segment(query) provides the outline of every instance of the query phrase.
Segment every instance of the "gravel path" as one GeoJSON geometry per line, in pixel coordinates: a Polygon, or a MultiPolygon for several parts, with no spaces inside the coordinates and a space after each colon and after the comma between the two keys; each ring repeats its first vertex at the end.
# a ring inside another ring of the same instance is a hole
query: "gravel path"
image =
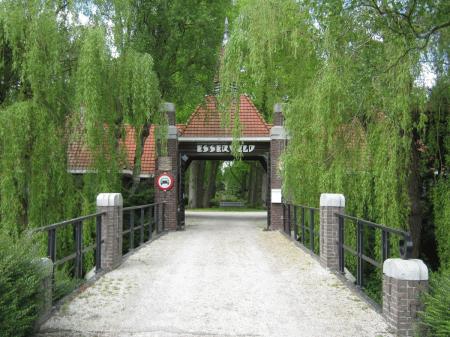
{"type": "Polygon", "coordinates": [[[263,231],[266,222],[264,213],[196,213],[188,215],[186,231],[169,233],[134,253],[117,269],[107,274],[71,301],[62,306],[41,328],[40,337],[61,336],[81,337],[102,336],[132,337],[253,336],[363,337],[391,336],[387,331],[387,325],[380,315],[348,289],[336,276],[322,268],[317,262],[280,233],[263,231]]]}

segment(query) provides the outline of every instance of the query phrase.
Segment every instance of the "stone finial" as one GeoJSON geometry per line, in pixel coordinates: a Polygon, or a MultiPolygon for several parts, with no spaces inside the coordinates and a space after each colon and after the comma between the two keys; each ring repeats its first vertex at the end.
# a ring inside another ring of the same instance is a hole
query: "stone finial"
{"type": "Polygon", "coordinates": [[[121,263],[122,257],[122,243],[123,221],[123,199],[121,193],[100,193],[97,197],[97,212],[103,212],[101,227],[101,237],[102,241],[101,250],[101,268],[105,270],[109,270],[113,269],[121,263]]]}
{"type": "Polygon", "coordinates": [[[344,213],[345,205],[345,198],[343,194],[322,193],[320,199],[320,260],[321,264],[330,269],[338,272],[340,268],[339,259],[339,248],[337,243],[339,239],[339,219],[336,213],[344,213]]]}
{"type": "Polygon", "coordinates": [[[323,207],[345,207],[345,199],[344,195],[340,194],[326,193],[322,193],[320,197],[320,206],[323,207]]]}
{"type": "Polygon", "coordinates": [[[163,108],[167,115],[168,120],[168,124],[173,126],[176,122],[176,118],[175,113],[176,112],[175,105],[174,103],[166,102],[165,104],[164,102],[163,108]]]}
{"type": "Polygon", "coordinates": [[[406,260],[398,258],[392,258],[384,261],[383,266],[383,272],[386,276],[394,278],[398,280],[423,281],[428,281],[428,269],[422,260],[416,259],[412,259],[406,260]]]}
{"type": "Polygon", "coordinates": [[[284,119],[282,111],[282,104],[280,103],[276,103],[274,106],[274,123],[272,123],[276,126],[283,126],[284,122],[284,119]]]}
{"type": "Polygon", "coordinates": [[[417,318],[417,312],[421,310],[420,294],[428,289],[428,269],[422,260],[415,259],[407,260],[396,258],[391,258],[383,262],[383,315],[396,335],[403,337],[415,336],[414,328],[417,318]]]}
{"type": "Polygon", "coordinates": [[[123,199],[121,194],[119,193],[99,193],[97,197],[97,206],[100,207],[106,207],[123,206],[123,199]]]}

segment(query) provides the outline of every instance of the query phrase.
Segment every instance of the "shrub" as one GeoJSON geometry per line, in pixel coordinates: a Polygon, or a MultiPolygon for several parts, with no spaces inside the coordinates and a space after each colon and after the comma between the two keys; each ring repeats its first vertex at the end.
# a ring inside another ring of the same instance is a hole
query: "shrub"
{"type": "Polygon", "coordinates": [[[420,313],[420,329],[423,329],[420,333],[421,336],[426,335],[436,337],[446,337],[450,336],[450,269],[446,269],[438,273],[434,273],[430,280],[430,291],[423,296],[424,311],[420,313]]]}
{"type": "Polygon", "coordinates": [[[27,239],[23,239],[16,241],[7,235],[0,232],[0,337],[7,337],[11,336],[18,337],[30,335],[40,312],[42,301],[41,283],[42,277],[42,271],[39,264],[36,261],[36,250],[34,245],[27,239]]]}

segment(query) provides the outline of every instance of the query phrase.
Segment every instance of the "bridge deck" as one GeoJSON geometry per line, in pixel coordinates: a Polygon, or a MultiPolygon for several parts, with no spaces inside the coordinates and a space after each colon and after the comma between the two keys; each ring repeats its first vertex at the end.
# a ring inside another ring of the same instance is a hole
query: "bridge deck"
{"type": "Polygon", "coordinates": [[[186,231],[170,233],[144,247],[131,256],[117,269],[107,274],[71,301],[62,306],[56,314],[43,326],[38,336],[121,336],[125,337],[162,336],[166,337],[195,336],[306,336],[310,337],[337,336],[391,336],[382,317],[341,283],[337,277],[324,269],[315,260],[278,232],[264,232],[265,218],[255,213],[248,214],[212,213],[208,215],[197,213],[188,217],[186,231]]]}

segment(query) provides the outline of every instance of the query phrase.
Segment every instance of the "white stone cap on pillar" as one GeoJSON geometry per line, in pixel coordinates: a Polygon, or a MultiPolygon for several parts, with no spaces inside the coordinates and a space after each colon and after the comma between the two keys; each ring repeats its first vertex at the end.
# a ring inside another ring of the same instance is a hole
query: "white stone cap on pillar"
{"type": "Polygon", "coordinates": [[[42,268],[43,274],[47,277],[52,275],[53,271],[53,264],[52,260],[46,257],[42,258],[41,258],[39,262],[40,262],[42,268]]]}
{"type": "Polygon", "coordinates": [[[270,138],[273,139],[283,139],[283,140],[288,138],[287,132],[283,126],[273,126],[270,130],[270,138]]]}
{"type": "Polygon", "coordinates": [[[323,207],[345,207],[345,198],[343,194],[322,193],[320,197],[320,206],[323,207]]]}
{"type": "Polygon", "coordinates": [[[274,105],[274,112],[278,113],[282,112],[282,105],[281,103],[277,103],[275,104],[274,105]]]}
{"type": "Polygon", "coordinates": [[[116,206],[123,206],[123,199],[121,193],[100,193],[97,197],[97,206],[101,207],[116,206]]]}
{"type": "Polygon", "coordinates": [[[175,105],[174,103],[166,102],[164,104],[163,102],[163,107],[164,111],[169,112],[175,112],[175,105]]]}
{"type": "Polygon", "coordinates": [[[392,258],[384,261],[383,266],[383,272],[386,276],[391,277],[395,279],[401,280],[420,281],[424,281],[428,280],[428,269],[422,260],[418,259],[412,259],[406,260],[398,258],[392,258]]]}
{"type": "Polygon", "coordinates": [[[173,125],[169,125],[168,128],[168,139],[176,139],[178,135],[178,131],[177,127],[173,125]]]}

